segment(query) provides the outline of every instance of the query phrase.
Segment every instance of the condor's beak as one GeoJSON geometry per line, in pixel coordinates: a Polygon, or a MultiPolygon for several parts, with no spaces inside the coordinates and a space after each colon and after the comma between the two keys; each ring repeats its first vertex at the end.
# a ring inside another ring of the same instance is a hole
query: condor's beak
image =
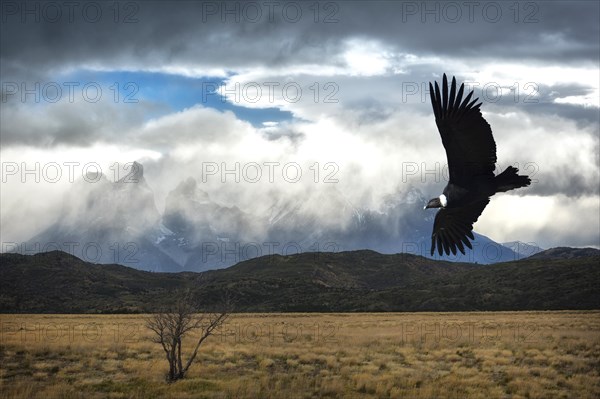
{"type": "Polygon", "coordinates": [[[430,200],[429,201],[423,209],[434,208],[440,207],[442,205],[439,203],[439,199],[435,198],[430,200]]]}

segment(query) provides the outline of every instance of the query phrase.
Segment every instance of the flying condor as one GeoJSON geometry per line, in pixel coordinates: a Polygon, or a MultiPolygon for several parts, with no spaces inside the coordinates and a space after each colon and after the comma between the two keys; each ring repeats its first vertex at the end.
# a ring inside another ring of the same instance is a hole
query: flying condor
{"type": "Polygon", "coordinates": [[[436,246],[440,255],[444,252],[448,255],[457,253],[457,248],[465,255],[465,246],[472,249],[469,239],[474,240],[472,230],[475,223],[494,194],[530,185],[529,177],[518,174],[518,169],[510,166],[497,176],[494,175],[496,159],[496,147],[490,126],[483,117],[480,110],[481,103],[476,104],[478,98],[471,101],[473,90],[463,100],[464,82],[457,91],[455,78],[453,77],[449,94],[446,75],[444,73],[441,93],[436,81],[435,88],[429,83],[430,95],[437,126],[447,155],[449,174],[449,181],[440,196],[429,201],[425,208],[440,208],[435,217],[432,234],[431,255],[434,254],[436,246]]]}

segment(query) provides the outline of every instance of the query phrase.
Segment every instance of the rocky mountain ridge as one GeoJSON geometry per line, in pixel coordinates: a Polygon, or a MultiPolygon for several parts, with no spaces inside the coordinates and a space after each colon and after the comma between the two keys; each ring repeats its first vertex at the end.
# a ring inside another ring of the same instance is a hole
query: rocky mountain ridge
{"type": "MultiPolygon", "coordinates": [[[[424,212],[422,206],[426,199],[418,188],[411,186],[386,198],[379,210],[357,208],[335,187],[307,193],[302,197],[276,198],[266,213],[258,214],[232,206],[226,206],[215,201],[193,177],[182,181],[166,197],[165,208],[162,214],[157,209],[153,191],[146,181],[142,164],[135,162],[130,173],[116,182],[111,182],[104,177],[92,185],[80,180],[66,196],[63,209],[54,224],[30,240],[23,246],[28,254],[55,249],[64,250],[84,260],[95,263],[117,263],[143,270],[174,272],[187,270],[198,271],[227,267],[244,260],[265,255],[285,255],[307,252],[334,252],[367,249],[389,254],[400,252],[428,256],[434,212],[424,212]]],[[[465,255],[434,257],[438,259],[486,264],[523,258],[525,254],[499,244],[484,236],[475,233],[474,249],[465,255]]]]}

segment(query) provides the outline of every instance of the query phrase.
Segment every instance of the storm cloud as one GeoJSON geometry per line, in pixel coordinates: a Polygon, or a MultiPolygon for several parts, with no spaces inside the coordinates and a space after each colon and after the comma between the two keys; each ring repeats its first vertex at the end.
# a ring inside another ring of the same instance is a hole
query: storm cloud
{"type": "Polygon", "coordinates": [[[5,1],[1,9],[0,63],[1,81],[0,142],[3,168],[1,201],[3,241],[27,239],[53,220],[54,211],[72,183],[36,181],[21,170],[37,163],[95,162],[108,172],[111,164],[138,161],[144,163],[147,181],[155,191],[159,212],[169,191],[190,176],[200,182],[207,163],[231,167],[236,164],[298,163],[306,177],[313,177],[315,161],[321,169],[318,183],[292,184],[284,180],[262,183],[206,181],[204,189],[224,204],[241,208],[266,207],[277,198],[298,196],[305,190],[326,192],[328,186],[322,183],[325,163],[337,166],[335,187],[355,205],[377,210],[386,196],[413,185],[432,197],[444,186],[445,155],[430,108],[427,82],[440,79],[444,72],[466,82],[483,103],[482,112],[491,125],[498,149],[498,171],[513,163],[535,180],[531,187],[506,194],[485,212],[474,229],[498,241],[522,240],[546,247],[555,245],[600,246],[600,160],[599,156],[600,38],[600,4],[586,1],[480,2],[363,1],[285,2],[158,1],[78,2],[5,1]],[[516,208],[520,209],[518,223],[501,223],[516,208]],[[578,228],[556,229],[556,216],[578,228]],[[36,221],[20,226],[25,215],[36,221]]]}

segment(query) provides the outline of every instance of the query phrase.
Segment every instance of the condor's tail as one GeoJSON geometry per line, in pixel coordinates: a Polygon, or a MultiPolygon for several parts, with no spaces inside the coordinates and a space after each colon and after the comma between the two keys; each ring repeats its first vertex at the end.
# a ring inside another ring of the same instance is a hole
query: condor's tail
{"type": "Polygon", "coordinates": [[[518,175],[518,169],[514,167],[509,166],[501,173],[495,177],[496,188],[496,192],[505,192],[514,189],[530,185],[531,181],[528,176],[518,175]]]}

